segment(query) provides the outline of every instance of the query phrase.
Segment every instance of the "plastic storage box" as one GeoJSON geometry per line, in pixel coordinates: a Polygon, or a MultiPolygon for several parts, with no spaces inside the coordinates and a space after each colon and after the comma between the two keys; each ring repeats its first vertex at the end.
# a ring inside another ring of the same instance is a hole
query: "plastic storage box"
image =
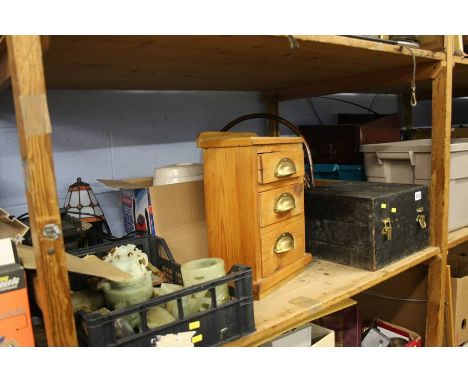
{"type": "Polygon", "coordinates": [[[351,165],[329,164],[321,164],[313,163],[314,173],[314,179],[323,179],[346,180],[365,180],[364,166],[360,165],[351,165]]]}
{"type": "MultiPolygon", "coordinates": [[[[368,181],[375,182],[418,184],[431,185],[431,152],[432,148],[431,139],[416,140],[387,143],[362,145],[360,149],[364,154],[365,171],[368,181]]],[[[449,204],[449,232],[468,225],[468,139],[452,139],[451,150],[450,177],[449,204]]]]}
{"type": "MultiPolygon", "coordinates": [[[[162,335],[192,331],[196,331],[192,339],[195,346],[215,346],[241,337],[255,330],[253,307],[252,274],[250,267],[234,265],[227,275],[208,282],[184,288],[178,291],[151,299],[141,303],[122,309],[113,311],[107,314],[79,312],[77,319],[77,328],[79,341],[81,346],[155,346],[162,335]],[[180,316],[174,321],[153,329],[148,328],[146,316],[149,309],[171,302],[176,301],[180,316]],[[182,298],[191,294],[209,292],[211,299],[211,307],[206,310],[189,316],[185,316],[182,298]],[[139,314],[141,323],[141,331],[119,338],[118,331],[118,320],[133,314],[139,314]],[[216,286],[229,284],[230,300],[217,307],[216,298],[216,286]]],[[[149,255],[150,262],[164,272],[168,279],[175,284],[182,284],[182,278],[180,268],[174,261],[168,247],[163,239],[156,237],[145,237],[118,241],[71,252],[75,255],[82,257],[91,253],[99,257],[103,256],[111,249],[116,246],[132,243],[149,255]]],[[[72,289],[77,290],[84,285],[85,278],[69,278],[72,289]]]]}

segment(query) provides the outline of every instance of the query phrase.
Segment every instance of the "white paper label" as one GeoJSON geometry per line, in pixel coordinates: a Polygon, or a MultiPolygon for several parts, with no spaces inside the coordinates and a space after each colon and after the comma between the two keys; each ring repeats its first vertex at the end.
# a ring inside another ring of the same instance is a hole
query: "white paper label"
{"type": "Polygon", "coordinates": [[[416,192],[415,193],[415,201],[421,200],[422,196],[422,192],[420,191],[416,192]]]}

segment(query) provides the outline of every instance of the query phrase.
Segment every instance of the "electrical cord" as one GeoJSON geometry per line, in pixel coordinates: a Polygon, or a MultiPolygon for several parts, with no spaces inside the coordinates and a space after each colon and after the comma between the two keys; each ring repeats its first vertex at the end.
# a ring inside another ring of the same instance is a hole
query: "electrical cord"
{"type": "Polygon", "coordinates": [[[324,96],[317,96],[311,98],[319,98],[332,100],[341,102],[345,103],[350,104],[368,111],[374,114],[375,115],[381,115],[375,111],[371,109],[361,105],[353,102],[340,99],[332,97],[324,96]]]}
{"type": "Polygon", "coordinates": [[[366,291],[362,293],[365,294],[373,296],[389,300],[400,301],[407,302],[422,303],[426,303],[429,301],[426,299],[407,299],[394,297],[380,294],[375,292],[370,291],[366,291]]]}
{"type": "Polygon", "coordinates": [[[323,123],[316,109],[314,103],[313,105],[313,100],[311,98],[307,98],[307,101],[313,112],[320,125],[323,125],[323,123]]]}
{"type": "Polygon", "coordinates": [[[290,45],[290,49],[293,50],[300,48],[300,46],[296,38],[292,35],[287,35],[288,40],[290,45]]]}
{"type": "MultiPolygon", "coordinates": [[[[108,233],[108,234],[105,235],[110,235],[110,237],[116,237],[112,235],[112,233],[110,227],[107,222],[107,220],[102,220],[102,224],[103,223],[105,228],[108,233]]],[[[79,212],[81,213],[73,213],[76,215],[85,215],[91,217],[95,217],[100,218],[104,216],[99,216],[99,215],[83,212],[79,212]]],[[[25,219],[29,216],[29,212],[26,212],[15,218],[21,221],[25,219]]]]}
{"type": "Polygon", "coordinates": [[[20,220],[20,221],[24,219],[28,216],[29,216],[29,212],[24,213],[22,214],[17,217],[15,218],[19,220],[20,220]]]}
{"type": "Polygon", "coordinates": [[[225,132],[229,131],[232,127],[244,121],[252,119],[264,118],[276,121],[284,125],[294,132],[297,136],[302,138],[302,143],[304,147],[308,162],[309,162],[309,174],[304,176],[305,188],[315,187],[314,180],[313,167],[311,150],[307,141],[304,137],[302,133],[294,124],[287,120],[277,115],[265,113],[253,113],[239,117],[225,125],[220,131],[225,132]]]}
{"type": "Polygon", "coordinates": [[[375,94],[372,100],[370,105],[368,107],[369,109],[373,109],[373,107],[378,97],[378,94],[375,94]]]}

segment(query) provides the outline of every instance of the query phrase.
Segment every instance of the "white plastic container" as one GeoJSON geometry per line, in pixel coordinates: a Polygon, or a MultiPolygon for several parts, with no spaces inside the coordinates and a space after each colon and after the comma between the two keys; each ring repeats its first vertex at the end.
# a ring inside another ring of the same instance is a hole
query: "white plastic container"
{"type": "MultiPolygon", "coordinates": [[[[431,139],[422,139],[409,141],[362,145],[360,151],[364,153],[364,161],[367,180],[373,182],[423,184],[430,186],[431,178],[431,156],[432,146],[431,139]]],[[[457,230],[468,225],[468,139],[452,139],[451,148],[449,195],[449,231],[457,230]]]]}
{"type": "Polygon", "coordinates": [[[203,180],[203,165],[200,163],[180,163],[176,164],[157,168],[156,167],[153,179],[153,186],[157,186],[171,184],[186,182],[192,181],[203,180]]]}

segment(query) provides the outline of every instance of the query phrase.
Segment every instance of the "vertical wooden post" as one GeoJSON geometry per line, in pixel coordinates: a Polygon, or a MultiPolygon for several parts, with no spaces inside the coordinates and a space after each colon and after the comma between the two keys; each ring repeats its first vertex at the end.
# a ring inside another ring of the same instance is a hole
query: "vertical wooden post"
{"type": "Polygon", "coordinates": [[[454,320],[453,309],[453,301],[451,285],[451,269],[448,264],[446,267],[446,308],[445,312],[446,332],[446,338],[447,346],[453,347],[457,346],[455,338],[454,320]]]}
{"type": "MultiPolygon", "coordinates": [[[[275,137],[279,136],[279,126],[277,121],[272,120],[268,120],[267,135],[270,136],[275,136],[275,137]]],[[[267,113],[269,114],[278,115],[279,113],[279,106],[278,101],[274,100],[276,101],[268,101],[267,104],[267,113]]]]}
{"type": "Polygon", "coordinates": [[[51,126],[47,103],[40,36],[7,36],[7,45],[16,116],[25,181],[33,245],[40,291],[48,346],[76,346],[77,342],[71,302],[63,239],[61,235],[61,223],[58,204],[52,155],[51,126]]]}
{"type": "Polygon", "coordinates": [[[441,251],[441,257],[430,264],[428,271],[428,296],[426,330],[426,346],[441,346],[443,341],[445,297],[447,253],[448,255],[448,214],[449,192],[450,160],[451,116],[452,94],[453,54],[453,36],[449,36],[446,40],[446,65],[442,67],[432,84],[432,166],[431,189],[431,244],[439,247],[441,251]]]}

